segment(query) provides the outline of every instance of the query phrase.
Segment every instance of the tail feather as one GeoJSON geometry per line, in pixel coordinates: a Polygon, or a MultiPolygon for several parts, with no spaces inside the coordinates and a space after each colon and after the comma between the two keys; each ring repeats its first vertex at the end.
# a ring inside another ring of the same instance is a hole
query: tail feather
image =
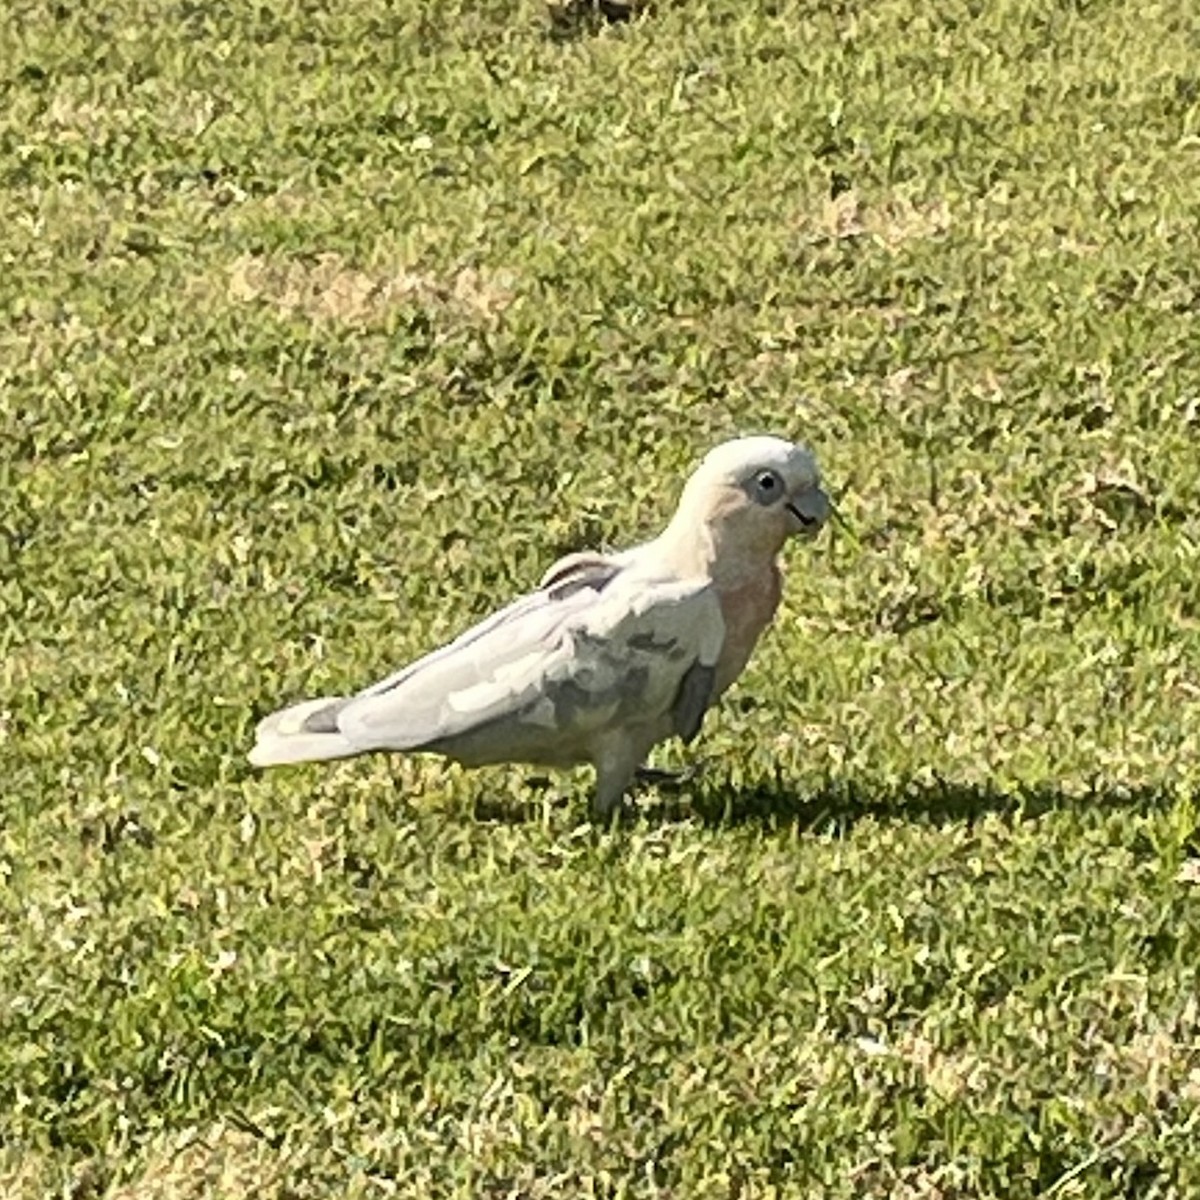
{"type": "Polygon", "coordinates": [[[298,703],[267,716],[256,727],[256,743],[249,755],[250,764],[260,767],[331,760],[352,756],[362,750],[336,728],[336,711],[345,702],[343,697],[323,697],[298,703]]]}

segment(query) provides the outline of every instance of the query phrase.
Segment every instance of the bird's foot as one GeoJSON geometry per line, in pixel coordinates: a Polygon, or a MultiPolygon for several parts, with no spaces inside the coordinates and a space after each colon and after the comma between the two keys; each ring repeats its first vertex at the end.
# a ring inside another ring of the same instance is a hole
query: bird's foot
{"type": "Polygon", "coordinates": [[[593,805],[589,809],[589,820],[592,827],[600,831],[611,831],[636,821],[638,814],[638,809],[626,796],[611,807],[603,808],[593,805]]]}
{"type": "Polygon", "coordinates": [[[681,790],[690,784],[701,775],[707,764],[708,759],[697,759],[686,767],[676,770],[643,765],[635,771],[634,781],[636,786],[654,786],[668,792],[681,790]]]}

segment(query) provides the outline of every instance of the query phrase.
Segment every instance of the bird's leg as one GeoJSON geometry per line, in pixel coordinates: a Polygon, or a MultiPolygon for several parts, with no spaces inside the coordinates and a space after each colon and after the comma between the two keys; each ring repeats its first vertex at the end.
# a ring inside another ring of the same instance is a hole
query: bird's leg
{"type": "Polygon", "coordinates": [[[626,792],[633,781],[638,766],[649,747],[638,745],[624,734],[606,740],[598,750],[593,759],[596,771],[596,782],[590,806],[591,817],[596,823],[607,823],[619,809],[626,792]]]}
{"type": "Polygon", "coordinates": [[[599,824],[608,824],[614,814],[620,810],[625,793],[627,788],[611,777],[598,777],[597,784],[590,803],[590,814],[593,822],[599,824]]]}

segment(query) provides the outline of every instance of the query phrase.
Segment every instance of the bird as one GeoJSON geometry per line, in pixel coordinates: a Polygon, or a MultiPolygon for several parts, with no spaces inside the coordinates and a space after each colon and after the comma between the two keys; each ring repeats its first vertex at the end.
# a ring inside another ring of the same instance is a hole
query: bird
{"type": "Polygon", "coordinates": [[[814,455],[804,444],[761,434],[723,442],[708,452],[687,479],[674,514],[657,537],[617,553],[578,551],[561,558],[547,569],[536,587],[442,646],[356,694],[309,699],[278,710],[259,722],[249,762],[258,767],[341,759],[374,752],[435,753],[470,768],[508,762],[564,769],[589,763],[596,772],[589,813],[596,822],[613,818],[652,747],[677,735],[687,745],[698,736],[706,714],[741,674],[782,599],[781,551],[790,538],[812,539],[833,512],[814,455]]]}

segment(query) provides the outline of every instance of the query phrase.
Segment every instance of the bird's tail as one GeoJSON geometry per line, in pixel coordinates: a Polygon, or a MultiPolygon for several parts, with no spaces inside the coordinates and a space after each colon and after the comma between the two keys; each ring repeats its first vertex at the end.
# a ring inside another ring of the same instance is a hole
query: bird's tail
{"type": "Polygon", "coordinates": [[[331,760],[351,756],[361,751],[337,728],[336,715],[345,702],[343,697],[322,697],[293,705],[268,716],[256,728],[256,743],[249,754],[250,764],[260,767],[331,760]]]}

